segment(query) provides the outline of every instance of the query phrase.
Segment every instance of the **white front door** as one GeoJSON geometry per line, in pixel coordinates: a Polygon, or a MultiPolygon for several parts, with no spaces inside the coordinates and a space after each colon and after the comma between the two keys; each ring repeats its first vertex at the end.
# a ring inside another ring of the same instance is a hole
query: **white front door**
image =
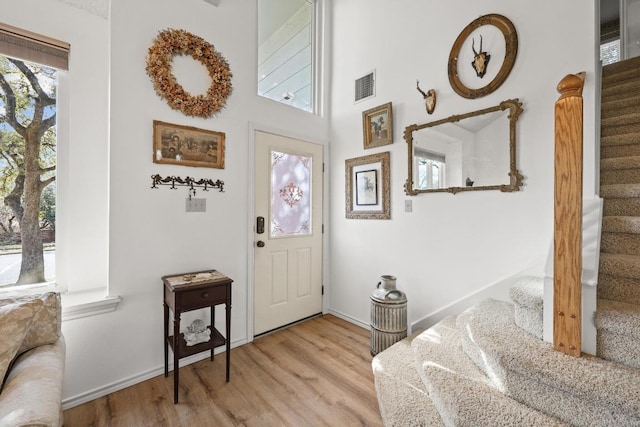
{"type": "Polygon", "coordinates": [[[323,146],[261,131],[255,131],[255,221],[254,225],[255,293],[254,334],[257,335],[322,312],[322,250],[323,146]]]}

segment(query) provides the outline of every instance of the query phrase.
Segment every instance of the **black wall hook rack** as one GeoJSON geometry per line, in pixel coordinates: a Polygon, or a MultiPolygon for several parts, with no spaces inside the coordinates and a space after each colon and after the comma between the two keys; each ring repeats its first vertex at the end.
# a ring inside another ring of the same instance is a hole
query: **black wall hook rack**
{"type": "Polygon", "coordinates": [[[201,188],[205,191],[209,191],[210,188],[214,188],[219,189],[219,192],[224,192],[224,181],[218,180],[214,181],[211,179],[201,179],[197,180],[188,176],[183,179],[183,178],[176,176],[168,176],[164,178],[157,174],[151,176],[152,182],[151,189],[156,189],[158,185],[171,185],[170,189],[177,189],[178,186],[183,187],[189,187],[189,191],[195,195],[195,188],[201,188]]]}

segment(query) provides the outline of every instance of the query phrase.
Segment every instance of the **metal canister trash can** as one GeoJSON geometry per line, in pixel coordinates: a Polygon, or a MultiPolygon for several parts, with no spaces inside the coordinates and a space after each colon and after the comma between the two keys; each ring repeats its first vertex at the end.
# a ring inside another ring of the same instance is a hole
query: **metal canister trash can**
{"type": "Polygon", "coordinates": [[[403,292],[396,289],[395,284],[396,278],[392,276],[381,276],[382,281],[378,283],[370,298],[371,300],[371,319],[370,323],[371,331],[371,355],[374,356],[395,343],[401,340],[407,336],[407,300],[406,296],[403,292]]]}

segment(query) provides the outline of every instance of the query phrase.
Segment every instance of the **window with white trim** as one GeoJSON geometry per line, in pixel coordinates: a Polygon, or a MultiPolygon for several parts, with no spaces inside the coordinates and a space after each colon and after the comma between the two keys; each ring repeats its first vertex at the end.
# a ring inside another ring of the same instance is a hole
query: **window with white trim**
{"type": "Polygon", "coordinates": [[[0,24],[0,287],[19,285],[33,285],[55,281],[56,165],[57,142],[56,137],[58,74],[68,68],[69,44],[4,24],[0,24]]]}
{"type": "Polygon", "coordinates": [[[621,61],[621,48],[619,19],[616,19],[602,24],[600,30],[600,58],[602,65],[606,65],[621,61]]]}
{"type": "Polygon", "coordinates": [[[258,0],[258,62],[257,91],[258,95],[310,112],[315,112],[315,72],[316,66],[315,55],[316,23],[315,14],[316,0],[258,0]]]}
{"type": "Polygon", "coordinates": [[[420,190],[446,188],[446,180],[446,160],[444,155],[416,148],[414,151],[414,168],[416,175],[414,180],[415,188],[420,190]]]}

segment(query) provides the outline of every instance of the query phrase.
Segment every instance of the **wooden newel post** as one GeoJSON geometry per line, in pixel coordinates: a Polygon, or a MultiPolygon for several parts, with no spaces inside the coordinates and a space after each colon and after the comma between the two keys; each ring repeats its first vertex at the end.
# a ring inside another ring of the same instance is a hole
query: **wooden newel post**
{"type": "Polygon", "coordinates": [[[585,73],[566,75],[557,86],[561,95],[555,105],[555,185],[554,208],[554,333],[553,341],[554,349],[579,358],[581,354],[581,334],[582,320],[581,310],[582,296],[581,292],[582,256],[582,203],[583,159],[583,104],[582,95],[585,73]]]}

